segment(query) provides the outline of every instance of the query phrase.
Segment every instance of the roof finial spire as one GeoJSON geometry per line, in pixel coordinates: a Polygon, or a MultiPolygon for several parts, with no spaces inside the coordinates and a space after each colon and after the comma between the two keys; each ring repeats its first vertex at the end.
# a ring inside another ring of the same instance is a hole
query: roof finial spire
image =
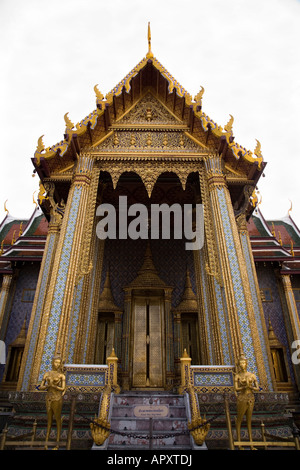
{"type": "Polygon", "coordinates": [[[153,54],[151,50],[151,37],[150,22],[148,22],[148,49],[147,58],[153,58],[153,54]]]}
{"type": "Polygon", "coordinates": [[[8,211],[6,203],[7,203],[7,199],[4,204],[4,209],[8,216],[9,212],[10,211],[8,211]]]}

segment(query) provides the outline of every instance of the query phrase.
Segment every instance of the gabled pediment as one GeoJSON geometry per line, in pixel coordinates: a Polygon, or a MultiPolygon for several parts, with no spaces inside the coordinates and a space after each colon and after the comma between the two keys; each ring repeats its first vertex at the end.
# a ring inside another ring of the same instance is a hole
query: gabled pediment
{"type": "Polygon", "coordinates": [[[149,90],[145,94],[137,104],[125,114],[122,118],[117,121],[115,125],[120,126],[131,126],[129,125],[138,126],[175,126],[181,125],[184,123],[170,112],[149,90]]]}
{"type": "Polygon", "coordinates": [[[93,153],[102,152],[122,152],[173,153],[185,153],[202,154],[206,149],[188,135],[188,126],[171,112],[162,102],[149,91],[139,100],[139,101],[110,126],[110,132],[106,139],[102,139],[101,143],[93,147],[93,153]]]}

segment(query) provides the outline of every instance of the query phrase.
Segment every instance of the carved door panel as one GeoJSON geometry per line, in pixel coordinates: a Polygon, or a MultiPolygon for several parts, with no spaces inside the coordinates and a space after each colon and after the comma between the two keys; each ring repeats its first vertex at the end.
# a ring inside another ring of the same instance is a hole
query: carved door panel
{"type": "Polygon", "coordinates": [[[114,326],[114,318],[113,314],[100,314],[98,320],[97,335],[96,339],[95,362],[97,364],[106,364],[107,357],[109,357],[111,353],[114,346],[115,327],[114,326]]]}
{"type": "Polygon", "coordinates": [[[132,385],[134,388],[153,387],[163,387],[164,383],[163,377],[164,373],[163,362],[163,345],[162,322],[163,318],[162,311],[162,304],[159,299],[153,298],[146,299],[144,298],[136,298],[133,304],[133,346],[132,369],[132,385]]]}
{"type": "Polygon", "coordinates": [[[192,364],[200,364],[199,350],[198,339],[198,325],[197,318],[195,314],[182,314],[181,319],[181,349],[183,353],[184,348],[192,359],[192,364]]]}

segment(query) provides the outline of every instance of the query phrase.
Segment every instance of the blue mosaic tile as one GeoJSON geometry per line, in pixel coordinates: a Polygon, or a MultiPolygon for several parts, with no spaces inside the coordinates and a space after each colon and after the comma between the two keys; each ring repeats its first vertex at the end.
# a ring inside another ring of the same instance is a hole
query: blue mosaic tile
{"type": "Polygon", "coordinates": [[[37,303],[32,331],[31,335],[30,340],[24,373],[22,386],[22,390],[27,390],[29,385],[29,381],[33,363],[35,350],[38,337],[41,316],[44,300],[48,277],[49,271],[51,265],[51,261],[56,234],[50,233],[47,253],[43,256],[46,256],[45,261],[40,287],[38,295],[37,303]]]}
{"type": "Polygon", "coordinates": [[[198,387],[233,387],[233,376],[231,371],[226,372],[206,372],[194,373],[194,385],[198,387]]]}
{"type": "Polygon", "coordinates": [[[40,371],[40,376],[39,380],[41,380],[44,373],[51,365],[52,359],[55,349],[63,301],[68,270],[73,243],[73,239],[76,225],[78,211],[81,197],[82,187],[75,187],[72,202],[72,208],[70,212],[61,256],[51,309],[49,317],[49,321],[40,371]]]}
{"type": "Polygon", "coordinates": [[[80,308],[84,278],[82,278],[78,284],[75,290],[74,295],[75,299],[73,303],[72,317],[71,321],[71,325],[69,329],[69,338],[68,353],[68,357],[67,361],[72,364],[75,350],[76,339],[77,337],[78,324],[80,308]]]}
{"type": "Polygon", "coordinates": [[[270,371],[268,356],[267,348],[264,334],[262,322],[258,300],[257,296],[257,292],[251,260],[250,256],[253,256],[249,252],[248,238],[248,234],[241,234],[241,241],[246,263],[248,278],[251,291],[251,295],[253,308],[261,346],[267,377],[269,388],[271,392],[273,390],[272,379],[270,371]]]}
{"type": "Polygon", "coordinates": [[[235,247],[231,224],[230,220],[225,196],[223,188],[219,188],[217,192],[220,210],[222,215],[222,221],[227,250],[227,254],[232,277],[239,324],[241,333],[243,350],[248,360],[249,369],[258,376],[254,347],[252,339],[252,334],[249,320],[241,275],[239,265],[237,253],[235,247]]]}

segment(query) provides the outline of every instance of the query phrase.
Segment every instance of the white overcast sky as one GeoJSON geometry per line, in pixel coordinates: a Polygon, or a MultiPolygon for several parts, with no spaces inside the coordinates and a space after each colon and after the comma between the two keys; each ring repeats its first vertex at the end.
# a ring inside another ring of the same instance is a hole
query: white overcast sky
{"type": "Polygon", "coordinates": [[[0,0],[0,129],[1,135],[0,220],[5,217],[4,202],[12,216],[29,217],[34,209],[33,193],[38,190],[38,177],[32,178],[33,167],[31,162],[39,137],[43,134],[45,147],[51,146],[62,140],[65,127],[64,114],[69,112],[69,117],[75,125],[95,109],[94,84],[105,95],[147,54],[147,24],[151,21],[152,49],[155,56],[172,75],[194,97],[204,86],[203,111],[222,127],[228,122],[230,113],[234,118],[233,130],[236,142],[253,152],[258,138],[260,142],[264,159],[267,163],[265,178],[261,178],[258,185],[261,197],[260,208],[266,219],[285,217],[292,203],[292,217],[300,227],[300,205],[299,190],[300,168],[300,0],[155,0],[151,1],[133,0],[0,0]]]}

